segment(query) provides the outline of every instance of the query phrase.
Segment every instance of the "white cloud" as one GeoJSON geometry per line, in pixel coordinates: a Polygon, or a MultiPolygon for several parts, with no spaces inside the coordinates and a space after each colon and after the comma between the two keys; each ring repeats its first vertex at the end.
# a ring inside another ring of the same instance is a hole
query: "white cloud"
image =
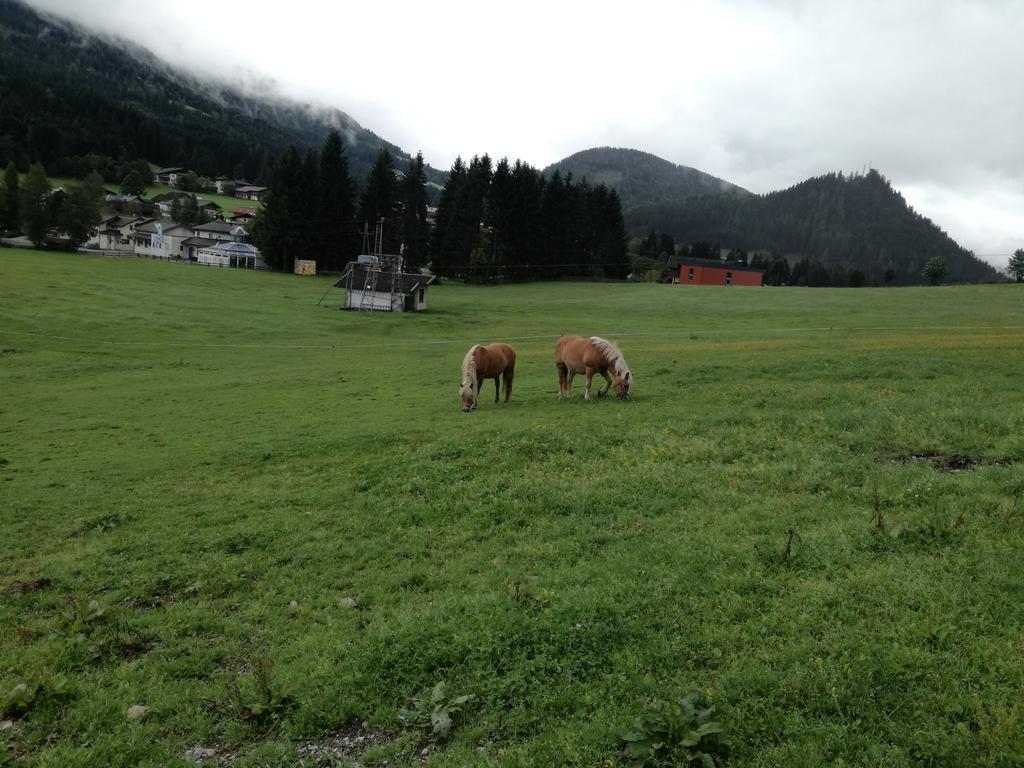
{"type": "Polygon", "coordinates": [[[128,0],[31,0],[33,5],[139,42],[174,64],[231,78],[244,71],[276,79],[286,94],[336,105],[372,130],[410,151],[421,147],[431,164],[445,168],[456,156],[482,152],[521,158],[540,166],[594,145],[632,146],[701,169],[760,192],[785,187],[811,175],[873,165],[896,183],[912,203],[966,246],[999,265],[1014,248],[1024,246],[1024,143],[1018,138],[1024,122],[1024,85],[1016,46],[1024,36],[1024,5],[1016,1],[770,2],[743,0],[681,2],[521,2],[516,4],[467,2],[343,4],[298,0],[286,3],[252,0],[243,6],[187,0],[157,4],[128,0]]]}

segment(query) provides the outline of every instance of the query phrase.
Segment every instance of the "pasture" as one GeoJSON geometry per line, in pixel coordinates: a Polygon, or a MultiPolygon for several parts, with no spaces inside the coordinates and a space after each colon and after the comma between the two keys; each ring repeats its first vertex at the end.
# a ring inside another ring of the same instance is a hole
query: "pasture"
{"type": "Polygon", "coordinates": [[[366,765],[623,766],[621,738],[647,703],[702,692],[730,740],[729,766],[1018,766],[1024,763],[1024,332],[1019,285],[839,290],[573,284],[430,288],[428,312],[419,316],[345,313],[326,279],[73,255],[0,250],[0,538],[0,761],[35,766],[185,766],[187,753],[215,766],[366,765]],[[571,401],[557,401],[554,337],[577,333],[617,339],[635,376],[632,402],[583,401],[580,376],[571,401]],[[519,353],[511,403],[493,404],[493,382],[484,383],[477,411],[462,413],[457,398],[461,360],[471,343],[511,342],[519,353]],[[443,680],[450,700],[466,694],[446,739],[418,726],[410,702],[443,680]]]}

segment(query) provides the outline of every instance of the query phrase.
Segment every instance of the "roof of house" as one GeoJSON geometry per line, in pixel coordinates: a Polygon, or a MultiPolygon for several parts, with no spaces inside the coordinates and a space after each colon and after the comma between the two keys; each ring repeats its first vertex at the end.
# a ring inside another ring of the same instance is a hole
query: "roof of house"
{"type": "Polygon", "coordinates": [[[168,167],[166,168],[161,168],[153,172],[157,175],[178,172],[186,169],[179,167],[168,167]]]}
{"type": "Polygon", "coordinates": [[[176,199],[187,197],[186,194],[178,192],[166,192],[153,196],[150,201],[152,203],[172,202],[176,199]]]}
{"type": "Polygon", "coordinates": [[[240,193],[251,192],[262,192],[267,190],[268,188],[264,186],[245,185],[247,186],[242,186],[236,187],[236,194],[240,193]]]}
{"type": "Polygon", "coordinates": [[[712,259],[700,259],[674,256],[670,257],[667,265],[669,269],[676,269],[682,267],[700,267],[722,269],[730,271],[742,271],[764,273],[765,269],[761,268],[751,267],[744,263],[724,261],[712,259]]]}
{"type": "Polygon", "coordinates": [[[230,233],[234,235],[241,234],[243,237],[247,232],[236,224],[233,224],[220,219],[216,219],[205,223],[196,225],[192,228],[199,232],[230,233]],[[238,229],[242,229],[240,233],[234,232],[238,229]]]}
{"type": "Polygon", "coordinates": [[[197,208],[211,207],[219,209],[222,207],[215,202],[207,200],[199,199],[197,201],[197,208]]]}
{"type": "MultiPolygon", "coordinates": [[[[334,283],[334,287],[345,287],[351,271],[353,286],[366,286],[370,283],[369,269],[364,265],[350,262],[338,280],[334,283]]],[[[437,276],[411,273],[399,273],[399,290],[404,296],[414,292],[417,288],[429,285],[435,280],[437,276]]],[[[389,285],[391,273],[387,272],[381,272],[377,277],[378,285],[385,284],[389,285]]]]}
{"type": "Polygon", "coordinates": [[[232,209],[232,213],[235,215],[256,215],[257,209],[253,207],[237,207],[232,209]]]}
{"type": "Polygon", "coordinates": [[[202,249],[207,252],[222,256],[240,256],[247,257],[259,255],[259,250],[250,244],[235,242],[217,242],[216,244],[202,249]]]}
{"type": "Polygon", "coordinates": [[[156,232],[157,225],[160,225],[162,234],[166,235],[176,230],[180,230],[183,232],[191,232],[191,228],[172,222],[164,222],[156,220],[151,220],[135,227],[135,231],[139,232],[152,234],[156,232]]]}
{"type": "Polygon", "coordinates": [[[199,248],[204,248],[216,244],[222,241],[199,237],[193,237],[183,240],[181,244],[187,246],[199,248]]]}

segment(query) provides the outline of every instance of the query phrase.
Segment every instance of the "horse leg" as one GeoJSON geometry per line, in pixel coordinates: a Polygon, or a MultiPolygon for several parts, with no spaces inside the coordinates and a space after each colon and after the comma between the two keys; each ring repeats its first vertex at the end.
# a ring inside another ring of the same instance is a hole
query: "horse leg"
{"type": "Polygon", "coordinates": [[[606,370],[600,372],[607,382],[604,388],[598,391],[598,396],[605,396],[610,388],[613,382],[612,378],[606,370]]]}
{"type": "Polygon", "coordinates": [[[566,397],[571,397],[571,392],[572,382],[575,375],[576,371],[572,368],[567,367],[566,388],[566,397]]]}
{"type": "Polygon", "coordinates": [[[499,397],[500,385],[499,380],[500,376],[496,375],[494,378],[495,386],[495,398],[494,402],[497,403],[499,402],[499,397]]]}
{"type": "Polygon", "coordinates": [[[510,398],[512,388],[512,384],[514,376],[514,369],[509,369],[504,372],[503,378],[505,391],[505,402],[507,403],[510,398]]]}
{"type": "Polygon", "coordinates": [[[566,392],[567,368],[565,365],[556,362],[556,369],[558,377],[559,389],[559,399],[563,398],[566,392]]]}
{"type": "Polygon", "coordinates": [[[587,381],[585,391],[584,400],[590,400],[590,394],[592,383],[592,378],[594,374],[595,370],[588,366],[586,369],[586,375],[587,381]]]}

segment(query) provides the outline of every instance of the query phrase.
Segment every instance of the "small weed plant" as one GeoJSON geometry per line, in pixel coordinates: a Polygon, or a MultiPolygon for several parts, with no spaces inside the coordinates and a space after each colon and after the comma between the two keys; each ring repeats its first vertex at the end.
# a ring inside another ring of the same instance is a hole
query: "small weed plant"
{"type": "Polygon", "coordinates": [[[12,685],[0,687],[0,716],[21,716],[25,714],[35,706],[46,700],[63,698],[69,694],[68,679],[61,675],[54,675],[44,672],[33,670],[33,674],[27,679],[20,680],[12,685]]]}
{"type": "Polygon", "coordinates": [[[634,721],[632,729],[622,735],[624,764],[636,768],[658,768],[672,766],[699,766],[703,768],[715,768],[724,765],[728,746],[724,738],[721,724],[713,720],[714,706],[708,706],[699,692],[692,692],[681,699],[669,701],[655,700],[648,702],[643,711],[634,721]]]}
{"type": "Polygon", "coordinates": [[[261,657],[253,661],[251,671],[234,684],[231,691],[230,709],[241,719],[263,727],[280,720],[295,702],[290,685],[274,675],[272,660],[261,657]]]}
{"type": "Polygon", "coordinates": [[[450,737],[455,721],[466,705],[474,699],[473,695],[466,694],[453,697],[448,695],[445,681],[436,684],[429,694],[423,694],[413,699],[411,708],[402,710],[399,714],[399,719],[408,726],[418,730],[432,743],[442,743],[450,737]]]}

